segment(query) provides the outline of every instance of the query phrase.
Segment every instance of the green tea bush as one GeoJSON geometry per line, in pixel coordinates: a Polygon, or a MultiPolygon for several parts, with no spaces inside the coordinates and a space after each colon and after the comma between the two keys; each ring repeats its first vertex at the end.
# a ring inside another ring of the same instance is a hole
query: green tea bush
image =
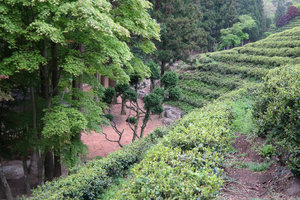
{"type": "Polygon", "coordinates": [[[201,72],[187,73],[187,72],[180,75],[180,79],[187,80],[193,80],[200,81],[207,84],[223,87],[227,87],[232,90],[239,86],[241,83],[241,79],[238,77],[233,77],[235,76],[230,77],[222,76],[221,74],[210,72],[201,72]]]}
{"type": "Polygon", "coordinates": [[[294,151],[300,144],[300,122],[299,118],[300,106],[300,64],[295,66],[287,66],[271,70],[264,79],[264,82],[258,93],[256,103],[254,109],[254,116],[257,121],[260,135],[269,135],[273,138],[277,138],[277,147],[279,147],[287,152],[289,165],[295,174],[300,174],[299,157],[294,159],[294,156],[299,155],[294,151]]]}
{"type": "Polygon", "coordinates": [[[242,77],[242,78],[251,77],[257,78],[260,79],[264,76],[265,76],[268,70],[268,69],[263,68],[259,67],[255,67],[252,65],[242,65],[234,63],[235,64],[231,64],[223,62],[216,62],[214,63],[204,64],[200,64],[194,67],[193,69],[195,69],[203,71],[209,71],[218,73],[226,75],[229,74],[234,75],[238,75],[242,77]]]}
{"type": "MultiPolygon", "coordinates": [[[[259,55],[273,57],[273,56],[288,57],[296,57],[300,56],[300,47],[290,48],[269,48],[261,47],[263,48],[249,47],[244,47],[239,50],[240,53],[242,53],[250,55],[259,55]]],[[[299,39],[297,40],[300,40],[300,36],[299,39]]]]}
{"type": "Polygon", "coordinates": [[[89,200],[96,199],[100,199],[102,192],[108,187],[119,177],[132,165],[142,159],[146,151],[151,147],[158,142],[159,139],[168,133],[165,129],[157,129],[145,137],[129,145],[125,146],[121,149],[108,155],[106,158],[94,160],[89,162],[84,166],[72,170],[72,174],[66,177],[51,182],[47,182],[45,185],[41,186],[34,190],[32,196],[28,199],[37,200],[60,200],[73,199],[77,200],[82,199],[89,200]]]}
{"type": "Polygon", "coordinates": [[[222,169],[219,167],[223,160],[222,153],[228,149],[231,134],[229,129],[232,117],[230,103],[220,103],[214,104],[191,113],[185,116],[163,139],[160,143],[152,148],[147,154],[143,160],[132,169],[133,177],[128,183],[117,195],[114,199],[133,199],[211,199],[215,198],[223,182],[222,177],[222,169]]]}

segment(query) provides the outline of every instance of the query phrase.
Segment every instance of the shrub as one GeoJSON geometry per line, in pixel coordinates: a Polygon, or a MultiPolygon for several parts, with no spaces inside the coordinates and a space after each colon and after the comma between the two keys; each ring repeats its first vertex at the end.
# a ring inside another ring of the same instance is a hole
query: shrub
{"type": "Polygon", "coordinates": [[[134,117],[129,117],[126,119],[126,123],[127,122],[131,124],[136,124],[137,119],[134,117]]]}
{"type": "Polygon", "coordinates": [[[133,177],[117,195],[115,199],[210,199],[215,198],[223,182],[222,177],[222,170],[218,167],[222,162],[222,153],[228,149],[230,138],[230,133],[229,129],[232,117],[231,112],[230,103],[218,103],[204,108],[196,112],[190,113],[175,125],[170,134],[166,135],[160,143],[152,148],[147,154],[143,160],[132,169],[133,177]]]}
{"type": "Polygon", "coordinates": [[[173,100],[176,101],[180,99],[181,95],[181,89],[179,87],[176,87],[168,89],[169,99],[169,100],[173,100]]]}
{"type": "Polygon", "coordinates": [[[114,116],[111,114],[105,114],[105,116],[109,121],[113,121],[114,120],[114,116]]]}
{"type": "Polygon", "coordinates": [[[161,79],[162,85],[163,85],[165,89],[172,87],[175,87],[177,85],[179,78],[177,73],[173,71],[168,71],[170,72],[166,72],[161,79]]]}
{"type": "Polygon", "coordinates": [[[300,104],[299,100],[300,94],[299,87],[300,89],[300,65],[295,66],[288,66],[274,69],[270,71],[264,79],[264,82],[258,93],[256,103],[254,109],[254,115],[257,121],[259,130],[259,134],[266,135],[266,134],[278,140],[277,147],[279,147],[286,152],[289,156],[288,160],[289,164],[292,169],[299,169],[300,167],[299,162],[292,157],[296,155],[292,153],[294,149],[300,145],[300,125],[299,116],[300,104]]]}
{"type": "Polygon", "coordinates": [[[108,104],[111,104],[114,96],[115,96],[116,92],[113,88],[107,88],[106,90],[105,88],[104,94],[103,101],[108,104]]]}
{"type": "Polygon", "coordinates": [[[117,93],[117,95],[119,95],[123,94],[126,90],[130,89],[130,88],[129,84],[122,84],[118,83],[117,85],[116,83],[115,89],[117,93]]]}
{"type": "Polygon", "coordinates": [[[275,150],[273,146],[269,144],[270,145],[263,145],[259,150],[258,154],[265,157],[269,157],[269,159],[272,155],[273,156],[275,150]]]}
{"type": "Polygon", "coordinates": [[[137,92],[132,89],[127,89],[123,94],[122,98],[125,100],[133,101],[136,102],[138,97],[137,92]]]}

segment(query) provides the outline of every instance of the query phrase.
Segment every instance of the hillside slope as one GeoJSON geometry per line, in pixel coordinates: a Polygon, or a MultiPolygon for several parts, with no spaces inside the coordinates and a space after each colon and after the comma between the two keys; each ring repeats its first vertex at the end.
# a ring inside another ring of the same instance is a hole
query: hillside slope
{"type": "Polygon", "coordinates": [[[50,200],[59,199],[136,199],[216,199],[224,182],[223,169],[224,157],[230,150],[231,141],[235,138],[235,127],[246,120],[250,121],[247,117],[247,111],[248,103],[243,103],[245,98],[252,92],[246,88],[257,89],[256,85],[269,70],[275,67],[300,63],[300,27],[272,35],[265,39],[245,46],[226,51],[204,54],[196,56],[192,64],[180,63],[180,85],[184,94],[180,102],[170,102],[179,105],[186,109],[188,104],[192,104],[192,107],[203,107],[187,115],[166,130],[158,129],[145,138],[139,140],[111,154],[107,157],[99,160],[94,160],[85,165],[74,168],[69,176],[46,184],[33,191],[32,200],[46,199],[50,200]],[[106,197],[109,189],[115,187],[111,196],[106,197]],[[204,107],[203,106],[218,98],[216,102],[204,107]],[[123,180],[124,184],[118,185],[119,178],[123,180]],[[239,106],[241,111],[238,116],[236,111],[239,106]],[[236,100],[240,100],[241,106],[236,100]]]}
{"type": "Polygon", "coordinates": [[[168,102],[169,104],[181,107],[186,112],[196,107],[201,107],[223,95],[224,94],[250,84],[254,84],[260,81],[263,76],[272,68],[289,64],[300,64],[300,26],[280,33],[274,34],[258,42],[248,44],[244,46],[225,51],[196,55],[193,61],[189,64],[182,62],[178,65],[180,76],[180,86],[182,90],[182,96],[180,102],[168,102]]]}
{"type": "Polygon", "coordinates": [[[286,30],[291,29],[295,27],[300,26],[300,16],[296,17],[287,24],[281,27],[277,30],[274,32],[278,33],[286,30]]]}

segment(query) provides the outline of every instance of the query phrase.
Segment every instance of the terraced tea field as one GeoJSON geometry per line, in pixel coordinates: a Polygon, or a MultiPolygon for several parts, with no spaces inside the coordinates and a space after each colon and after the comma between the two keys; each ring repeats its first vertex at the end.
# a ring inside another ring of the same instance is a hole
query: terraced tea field
{"type": "Polygon", "coordinates": [[[204,54],[200,54],[194,57],[192,64],[181,62],[178,67],[180,75],[180,81],[179,83],[182,90],[182,96],[179,102],[170,101],[166,103],[177,106],[187,112],[194,108],[201,107],[226,93],[240,88],[248,84],[256,83],[260,82],[262,78],[270,69],[289,64],[293,65],[300,63],[300,25],[298,27],[272,35],[263,40],[240,47],[225,51],[204,54]]]}

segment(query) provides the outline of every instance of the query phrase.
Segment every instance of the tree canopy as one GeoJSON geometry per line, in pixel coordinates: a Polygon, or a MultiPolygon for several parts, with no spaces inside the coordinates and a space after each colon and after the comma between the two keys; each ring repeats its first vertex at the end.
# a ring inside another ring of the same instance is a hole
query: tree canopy
{"type": "MultiPolygon", "coordinates": [[[[102,110],[105,106],[102,99],[104,90],[94,77],[95,73],[106,76],[113,80],[124,83],[129,81],[130,74],[135,73],[144,77],[150,75],[150,70],[132,51],[133,46],[148,54],[156,49],[152,40],[159,40],[160,34],[160,27],[147,11],[153,6],[146,0],[119,0],[113,1],[103,0],[69,1],[65,0],[33,1],[12,0],[0,2],[0,44],[1,48],[0,55],[0,75],[9,76],[9,79],[1,80],[1,84],[8,86],[4,89],[14,91],[14,96],[21,96],[15,103],[10,102],[11,108],[18,106],[17,102],[25,106],[22,113],[17,113],[12,109],[1,117],[3,125],[0,132],[7,132],[10,122],[8,113],[13,112],[20,117],[19,127],[21,131],[11,128],[10,132],[20,132],[19,137],[29,138],[33,140],[29,149],[39,149],[41,153],[40,161],[46,156],[47,163],[47,152],[54,152],[55,162],[62,160],[73,166],[77,153],[82,153],[83,145],[80,139],[80,132],[98,129],[105,120],[102,110]],[[82,83],[87,83],[92,87],[89,91],[82,91],[82,83]],[[26,120],[21,115],[27,111],[30,120],[26,120]]],[[[1,98],[7,98],[4,94],[1,86],[1,98]]]]}

